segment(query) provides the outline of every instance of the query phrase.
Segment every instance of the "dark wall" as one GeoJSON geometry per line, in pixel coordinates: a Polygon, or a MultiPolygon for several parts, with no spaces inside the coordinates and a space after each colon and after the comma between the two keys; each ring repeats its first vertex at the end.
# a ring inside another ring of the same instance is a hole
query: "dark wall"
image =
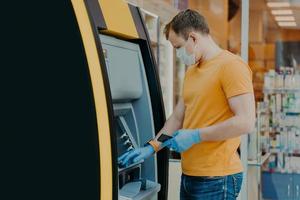
{"type": "Polygon", "coordinates": [[[99,163],[97,129],[94,105],[88,68],[80,35],[73,9],[70,1],[4,1],[1,7],[1,41],[0,78],[1,84],[0,107],[1,123],[0,127],[1,139],[1,173],[0,177],[1,186],[0,199],[52,199],[99,199],[99,163]]]}

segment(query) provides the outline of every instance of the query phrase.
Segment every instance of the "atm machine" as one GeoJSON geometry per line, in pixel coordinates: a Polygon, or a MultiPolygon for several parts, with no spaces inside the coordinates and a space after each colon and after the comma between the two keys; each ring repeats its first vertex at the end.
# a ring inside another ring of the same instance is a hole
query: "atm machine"
{"type": "Polygon", "coordinates": [[[154,57],[151,50],[149,37],[144,23],[139,8],[122,0],[71,0],[78,24],[84,47],[89,68],[97,116],[100,164],[100,200],[114,199],[127,200],[146,200],[167,199],[168,167],[168,151],[164,150],[148,159],[125,167],[118,165],[117,158],[126,152],[142,146],[148,141],[162,128],[165,120],[162,97],[154,57]]]}
{"type": "MultiPolygon", "coordinates": [[[[100,34],[100,39],[104,53],[110,86],[113,110],[113,115],[114,135],[116,139],[117,153],[115,156],[120,156],[126,152],[142,146],[153,137],[155,132],[153,120],[152,107],[149,92],[149,88],[139,45],[135,44],[112,37],[100,34]]],[[[160,188],[157,177],[157,162],[154,156],[142,162],[132,164],[126,167],[118,166],[119,199],[152,199],[159,192],[160,188]]]]}
{"type": "Polygon", "coordinates": [[[165,118],[161,90],[156,69],[156,64],[151,50],[149,37],[138,7],[127,4],[125,0],[72,0],[70,1],[46,1],[42,3],[37,1],[4,1],[2,7],[6,9],[1,26],[1,47],[3,53],[0,61],[1,87],[0,110],[2,122],[0,127],[1,137],[1,187],[0,199],[25,199],[38,200],[42,199],[119,200],[166,200],[168,187],[168,150],[164,149],[146,160],[125,167],[118,165],[117,158],[125,152],[142,146],[149,140],[164,126],[165,118]]]}

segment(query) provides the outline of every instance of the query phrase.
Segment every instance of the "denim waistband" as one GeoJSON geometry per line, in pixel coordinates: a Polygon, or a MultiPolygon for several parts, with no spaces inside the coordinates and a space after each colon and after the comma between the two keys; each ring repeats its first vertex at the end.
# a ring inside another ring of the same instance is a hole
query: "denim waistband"
{"type": "Polygon", "coordinates": [[[238,174],[242,174],[244,172],[239,172],[239,173],[227,175],[225,176],[195,176],[187,175],[183,173],[182,172],[182,176],[184,176],[188,178],[195,179],[199,179],[199,180],[203,179],[201,180],[206,179],[210,179],[223,178],[227,176],[230,176],[238,174]]]}

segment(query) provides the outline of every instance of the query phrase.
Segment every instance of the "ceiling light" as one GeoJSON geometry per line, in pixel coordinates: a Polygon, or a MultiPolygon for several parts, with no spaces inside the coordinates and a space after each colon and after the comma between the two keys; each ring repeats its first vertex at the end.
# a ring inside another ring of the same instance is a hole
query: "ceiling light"
{"type": "Polygon", "coordinates": [[[270,12],[274,15],[289,15],[293,14],[293,11],[289,9],[285,10],[273,10],[270,12]]]}
{"type": "Polygon", "coordinates": [[[290,27],[297,26],[296,22],[278,22],[278,25],[284,27],[290,27]]]}
{"type": "Polygon", "coordinates": [[[278,21],[295,21],[295,17],[293,16],[275,16],[275,20],[278,21]]]}
{"type": "Polygon", "coordinates": [[[267,5],[269,7],[275,8],[284,7],[290,7],[290,3],[288,2],[268,2],[267,5]]]}

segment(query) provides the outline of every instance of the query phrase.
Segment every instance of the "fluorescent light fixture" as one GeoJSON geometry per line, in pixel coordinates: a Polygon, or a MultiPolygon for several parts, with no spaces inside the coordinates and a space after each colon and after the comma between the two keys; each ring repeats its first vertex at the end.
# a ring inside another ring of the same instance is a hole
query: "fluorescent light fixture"
{"type": "Polygon", "coordinates": [[[275,16],[275,20],[278,21],[295,21],[295,17],[293,16],[275,16]]]}
{"type": "Polygon", "coordinates": [[[267,5],[268,7],[275,8],[286,7],[290,7],[290,3],[288,2],[268,2],[267,5]]]}
{"type": "Polygon", "coordinates": [[[284,9],[286,10],[271,10],[271,13],[274,15],[292,15],[293,13],[293,11],[289,9],[284,9]]]}
{"type": "Polygon", "coordinates": [[[292,27],[297,26],[296,22],[278,22],[278,25],[282,27],[292,27]]]}

